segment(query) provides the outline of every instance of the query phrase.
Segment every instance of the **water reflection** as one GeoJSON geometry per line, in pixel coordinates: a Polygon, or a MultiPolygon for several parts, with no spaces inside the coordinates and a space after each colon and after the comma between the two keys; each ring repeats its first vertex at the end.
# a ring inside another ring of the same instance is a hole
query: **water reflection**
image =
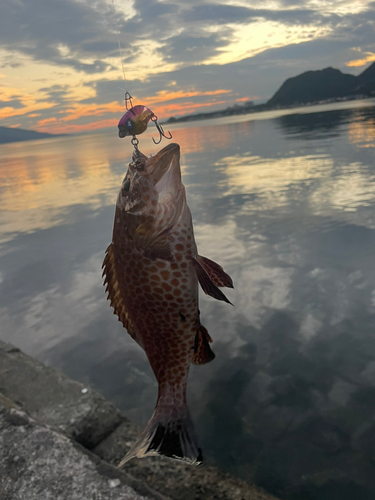
{"type": "Polygon", "coordinates": [[[279,127],[288,135],[293,135],[297,134],[301,136],[306,140],[313,140],[319,137],[329,136],[330,137],[337,137],[340,133],[340,128],[347,123],[352,121],[353,115],[353,110],[344,109],[335,111],[327,112],[314,113],[306,115],[300,115],[298,114],[282,116],[277,121],[279,127]]]}
{"type": "MultiPolygon", "coordinates": [[[[200,253],[221,263],[233,277],[236,289],[227,294],[236,307],[231,308],[205,296],[201,298],[201,319],[213,337],[217,358],[213,364],[192,368],[189,399],[207,457],[246,479],[253,479],[281,497],[315,500],[373,499],[375,492],[374,440],[375,352],[375,275],[372,252],[375,246],[374,107],[229,124],[193,127],[173,131],[175,141],[181,144],[183,173],[200,253]]],[[[0,224],[2,242],[0,247],[2,338],[99,389],[139,422],[148,420],[157,389],[144,354],[125,333],[108,306],[101,283],[100,270],[103,253],[110,240],[114,201],[131,151],[129,145],[110,133],[2,146],[0,200],[3,208],[0,224]]],[[[151,145],[150,134],[140,144],[151,145]]]]}

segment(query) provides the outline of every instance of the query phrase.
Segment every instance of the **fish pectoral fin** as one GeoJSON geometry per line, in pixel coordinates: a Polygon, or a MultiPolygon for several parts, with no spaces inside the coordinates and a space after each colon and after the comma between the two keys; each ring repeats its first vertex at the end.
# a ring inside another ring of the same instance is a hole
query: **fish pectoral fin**
{"type": "Polygon", "coordinates": [[[155,233],[155,229],[152,223],[146,222],[139,225],[133,236],[133,240],[138,250],[142,252],[146,257],[152,260],[160,259],[167,260],[172,260],[173,257],[168,236],[168,230],[159,233],[155,233]]]}
{"type": "Polygon", "coordinates": [[[152,260],[161,259],[171,261],[173,258],[172,252],[169,239],[163,235],[160,235],[150,240],[141,245],[139,249],[146,257],[152,260]]]}
{"type": "Polygon", "coordinates": [[[223,269],[220,265],[213,261],[205,257],[198,255],[196,259],[198,261],[209,276],[214,284],[218,287],[223,287],[234,288],[232,279],[223,269]]]}
{"type": "Polygon", "coordinates": [[[218,300],[221,300],[233,305],[223,293],[216,285],[212,280],[209,275],[197,259],[193,258],[192,257],[192,261],[197,273],[197,277],[200,284],[205,294],[209,295],[218,300]]]}
{"type": "Polygon", "coordinates": [[[212,340],[206,328],[202,324],[196,334],[194,349],[194,354],[192,360],[192,364],[198,365],[205,364],[211,361],[215,358],[215,354],[211,349],[209,344],[212,340]]]}
{"type": "Polygon", "coordinates": [[[171,261],[173,257],[170,246],[167,242],[165,245],[154,246],[142,247],[142,252],[145,256],[151,260],[161,259],[164,260],[171,261]]]}

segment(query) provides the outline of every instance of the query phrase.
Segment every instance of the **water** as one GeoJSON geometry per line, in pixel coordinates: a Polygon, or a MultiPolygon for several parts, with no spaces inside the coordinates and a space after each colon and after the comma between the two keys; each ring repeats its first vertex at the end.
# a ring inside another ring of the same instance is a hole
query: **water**
{"type": "MultiPolygon", "coordinates": [[[[375,109],[368,100],[351,109],[306,109],[290,115],[273,114],[260,121],[251,116],[191,124],[171,131],[182,150],[182,169],[200,253],[219,262],[234,279],[235,289],[227,294],[235,307],[201,296],[201,318],[214,340],[215,362],[192,369],[189,384],[189,403],[206,457],[233,473],[259,484],[283,498],[317,500],[374,499],[375,488],[375,109]]],[[[113,132],[2,145],[0,161],[0,279],[1,337],[41,360],[98,389],[137,422],[145,424],[151,414],[156,396],[156,386],[145,356],[117,321],[105,298],[100,269],[105,249],[111,240],[114,203],[132,149],[113,132]]],[[[147,153],[156,151],[148,134],[140,139],[147,153]]]]}

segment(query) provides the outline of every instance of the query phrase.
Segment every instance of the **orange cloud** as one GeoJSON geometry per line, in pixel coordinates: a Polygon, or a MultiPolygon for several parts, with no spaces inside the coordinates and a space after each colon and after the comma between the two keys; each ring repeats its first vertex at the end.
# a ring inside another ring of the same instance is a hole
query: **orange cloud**
{"type": "Polygon", "coordinates": [[[68,115],[61,118],[61,121],[70,121],[75,120],[84,116],[98,116],[102,115],[106,113],[119,113],[124,112],[124,105],[121,105],[117,102],[111,102],[111,103],[99,105],[97,104],[75,104],[70,108],[60,112],[68,115]]]}
{"type": "Polygon", "coordinates": [[[159,106],[153,110],[158,116],[163,116],[163,118],[167,118],[169,115],[180,116],[178,115],[188,114],[194,111],[199,108],[212,107],[210,106],[225,104],[227,101],[213,101],[206,103],[195,103],[189,102],[178,104],[168,104],[159,106]]]}
{"type": "Polygon", "coordinates": [[[347,67],[358,67],[366,65],[368,62],[375,61],[375,54],[373,53],[367,53],[368,55],[367,57],[363,59],[359,59],[351,61],[347,63],[345,63],[347,67]]]}
{"type": "Polygon", "coordinates": [[[70,134],[84,132],[109,127],[117,127],[118,122],[118,118],[112,118],[110,119],[102,120],[81,125],[75,124],[68,124],[54,120],[55,125],[49,126],[51,119],[41,120],[37,123],[37,126],[33,128],[40,132],[52,133],[59,134],[70,134]]]}
{"type": "MultiPolygon", "coordinates": [[[[98,105],[99,104],[75,104],[70,108],[60,112],[67,115],[60,119],[63,121],[72,121],[85,116],[99,116],[108,113],[115,113],[117,114],[125,112],[124,104],[120,104],[116,101],[110,103],[98,105]]],[[[162,91],[158,92],[156,96],[147,97],[141,101],[143,104],[149,107],[154,111],[161,108],[155,108],[154,105],[160,103],[165,103],[169,101],[180,99],[184,99],[197,96],[212,96],[230,93],[230,90],[223,89],[219,90],[202,92],[194,91],[189,91],[185,92],[181,91],[174,92],[162,91]]],[[[169,109],[175,109],[177,114],[181,114],[182,110],[186,109],[188,103],[184,103],[184,105],[173,104],[169,105],[169,109]],[[180,113],[177,112],[181,109],[180,113]]],[[[208,105],[206,104],[195,104],[189,103],[188,107],[194,109],[198,107],[203,107],[208,105]]],[[[161,107],[164,109],[168,109],[168,105],[161,107]]],[[[138,100],[134,97],[133,102],[134,103],[138,100]]]]}
{"type": "MultiPolygon", "coordinates": [[[[73,133],[94,130],[101,128],[112,126],[116,126],[120,117],[125,111],[125,106],[115,101],[104,104],[72,104],[69,108],[59,112],[60,116],[39,120],[36,125],[35,129],[42,132],[63,133],[73,133]],[[106,115],[105,119],[85,124],[78,124],[68,123],[83,117],[96,117],[106,115]],[[116,115],[112,118],[107,115],[116,115]]],[[[152,96],[142,99],[141,103],[150,107],[155,114],[160,117],[166,118],[170,116],[177,116],[191,113],[200,108],[206,108],[215,105],[226,104],[224,100],[219,101],[213,100],[203,103],[195,103],[190,101],[184,102],[174,102],[198,96],[214,96],[231,93],[231,90],[223,89],[202,92],[196,91],[179,91],[171,92],[163,90],[152,96]]],[[[139,103],[137,97],[134,97],[133,102],[135,104],[139,103]]]]}
{"type": "Polygon", "coordinates": [[[41,120],[38,121],[38,127],[39,125],[42,126],[48,125],[59,122],[58,121],[57,118],[53,117],[51,118],[49,118],[41,120]]]}
{"type": "Polygon", "coordinates": [[[9,118],[17,116],[21,116],[26,114],[35,110],[48,109],[54,106],[54,104],[53,103],[49,104],[45,104],[37,103],[38,104],[29,105],[25,105],[25,107],[16,109],[10,106],[5,107],[0,110],[0,119],[3,118],[9,118]]]}
{"type": "MultiPolygon", "coordinates": [[[[117,112],[116,117],[92,122],[85,124],[69,124],[65,122],[73,120],[69,117],[64,117],[57,119],[56,117],[40,120],[38,122],[34,129],[40,132],[53,133],[76,133],[94,130],[107,127],[117,127],[119,119],[119,112],[117,112]]],[[[199,108],[209,107],[215,105],[225,104],[227,101],[213,101],[215,102],[202,103],[204,104],[190,102],[177,104],[175,103],[168,104],[154,108],[153,111],[160,117],[166,118],[172,115],[177,116],[190,113],[199,108]]],[[[85,114],[77,115],[75,118],[82,116],[94,116],[100,114],[95,112],[95,108],[90,105],[90,109],[83,110],[85,114]]],[[[124,113],[124,108],[118,105],[120,113],[124,113]]]]}
{"type": "Polygon", "coordinates": [[[226,89],[218,89],[220,90],[208,91],[204,92],[196,91],[181,91],[171,92],[164,90],[158,92],[155,97],[146,98],[144,101],[149,104],[145,105],[149,106],[152,104],[174,100],[199,96],[212,96],[231,93],[233,91],[226,89]]]}
{"type": "Polygon", "coordinates": [[[18,108],[13,108],[11,104],[1,109],[0,110],[0,118],[10,118],[25,115],[31,112],[36,111],[52,108],[55,104],[53,103],[42,102],[37,102],[35,96],[31,94],[25,92],[24,93],[22,89],[9,87],[2,87],[0,90],[0,100],[5,101],[10,101],[14,99],[19,99],[24,107],[18,108]]]}
{"type": "MultiPolygon", "coordinates": [[[[120,117],[126,112],[124,103],[114,102],[99,104],[86,104],[73,102],[66,108],[59,111],[52,111],[49,118],[45,118],[38,121],[34,129],[41,131],[60,133],[70,133],[94,130],[103,127],[116,126],[120,117]],[[80,124],[71,123],[84,117],[89,121],[92,117],[92,123],[80,124]],[[101,120],[94,118],[102,116],[101,120]]],[[[193,89],[189,90],[161,90],[154,95],[148,96],[141,100],[134,96],[133,104],[143,104],[151,108],[156,115],[165,119],[170,116],[178,116],[184,114],[188,114],[200,109],[208,108],[214,105],[225,104],[225,100],[215,101],[216,96],[231,94],[232,90],[224,89],[201,91],[193,89]],[[192,97],[202,97],[211,98],[208,102],[200,103],[190,102],[192,97]]],[[[41,115],[40,111],[55,107],[57,102],[49,101],[37,101],[35,95],[23,93],[18,89],[3,86],[0,90],[0,100],[7,101],[13,100],[15,95],[23,104],[22,108],[14,108],[10,105],[0,110],[0,118],[10,118],[25,115],[29,118],[36,118],[41,115]]]]}

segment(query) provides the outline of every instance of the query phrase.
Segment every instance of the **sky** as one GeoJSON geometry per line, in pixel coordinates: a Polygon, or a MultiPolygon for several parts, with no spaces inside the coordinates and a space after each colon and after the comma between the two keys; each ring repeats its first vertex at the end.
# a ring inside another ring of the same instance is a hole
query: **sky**
{"type": "Polygon", "coordinates": [[[23,128],[52,133],[75,133],[115,126],[125,111],[124,88],[133,95],[133,104],[143,104],[151,108],[161,121],[173,116],[181,116],[197,112],[212,111],[248,101],[263,102],[271,97],[286,79],[309,70],[322,69],[330,66],[355,75],[360,74],[375,60],[375,2],[363,0],[220,0],[96,0],[0,0],[0,125],[23,128]],[[118,46],[119,36],[122,58],[118,46]]]}

